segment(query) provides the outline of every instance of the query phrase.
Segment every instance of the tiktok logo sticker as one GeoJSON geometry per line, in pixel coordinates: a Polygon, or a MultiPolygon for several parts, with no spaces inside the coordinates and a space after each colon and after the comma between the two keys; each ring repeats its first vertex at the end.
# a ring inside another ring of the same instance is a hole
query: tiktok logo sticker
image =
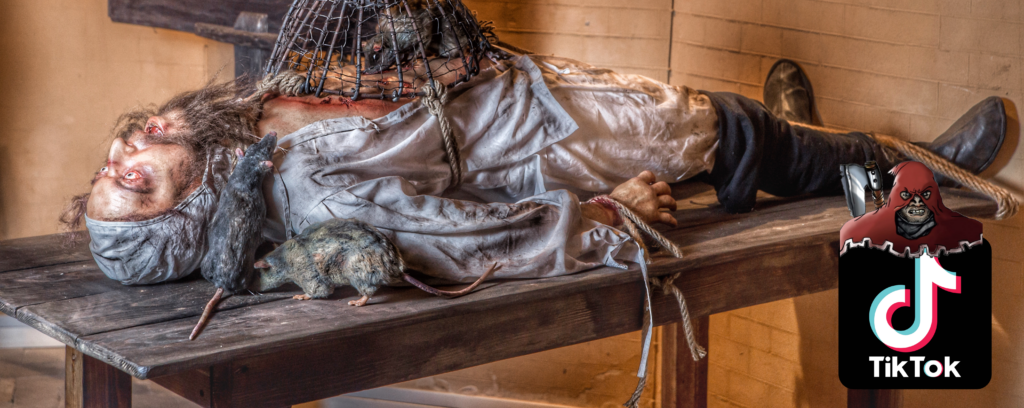
{"type": "Polygon", "coordinates": [[[983,238],[981,223],[958,214],[945,206],[931,172],[920,163],[904,162],[894,168],[895,183],[885,198],[880,190],[871,193],[877,205],[874,211],[858,214],[853,210],[864,211],[854,193],[866,183],[844,185],[853,218],[844,225],[840,233],[838,338],[839,346],[839,377],[844,386],[853,389],[975,389],[985,387],[991,379],[991,286],[991,245],[983,238]]]}
{"type": "Polygon", "coordinates": [[[952,293],[960,293],[961,277],[942,268],[936,259],[926,255],[915,259],[915,289],[918,294],[913,308],[916,312],[914,323],[906,330],[896,330],[892,323],[892,315],[898,308],[911,306],[912,292],[903,285],[895,285],[885,289],[875,297],[870,308],[869,318],[872,331],[881,342],[893,350],[906,353],[918,350],[928,343],[935,333],[937,322],[937,290],[940,288],[952,293]]]}

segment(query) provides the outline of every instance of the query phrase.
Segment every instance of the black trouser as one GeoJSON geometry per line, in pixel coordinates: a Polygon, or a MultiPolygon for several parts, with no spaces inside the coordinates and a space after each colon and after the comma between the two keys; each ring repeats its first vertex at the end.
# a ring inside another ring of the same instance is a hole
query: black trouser
{"type": "Polygon", "coordinates": [[[869,160],[877,161],[887,186],[891,186],[892,178],[887,172],[898,162],[897,154],[875,143],[871,137],[859,132],[831,133],[800,126],[794,126],[785,120],[777,118],[760,102],[732,93],[716,93],[702,92],[708,96],[717,110],[719,126],[719,143],[714,166],[706,180],[715,187],[719,201],[729,212],[748,212],[754,207],[757,189],[778,196],[790,196],[804,194],[834,195],[843,193],[839,168],[840,164],[855,163],[862,164],[869,160]]]}

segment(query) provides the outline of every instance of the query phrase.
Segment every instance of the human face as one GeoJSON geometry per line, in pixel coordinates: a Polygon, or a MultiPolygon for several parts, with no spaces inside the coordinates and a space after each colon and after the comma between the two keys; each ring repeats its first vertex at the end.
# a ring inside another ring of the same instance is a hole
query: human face
{"type": "MultiPolygon", "coordinates": [[[[911,224],[919,224],[924,222],[927,220],[931,213],[930,209],[925,205],[924,200],[930,199],[931,191],[925,191],[919,194],[913,194],[912,199],[909,203],[900,210],[904,219],[911,224]]],[[[900,193],[902,199],[907,200],[911,198],[911,193],[904,191],[900,193]]]]}
{"type": "Polygon", "coordinates": [[[94,179],[91,193],[87,205],[87,215],[93,219],[109,221],[134,221],[152,218],[171,209],[194,188],[199,180],[189,180],[189,170],[194,159],[189,148],[173,143],[175,133],[186,131],[181,124],[180,114],[173,112],[167,115],[150,117],[142,130],[135,131],[124,140],[120,137],[113,140],[105,165],[100,168],[94,179]]]}

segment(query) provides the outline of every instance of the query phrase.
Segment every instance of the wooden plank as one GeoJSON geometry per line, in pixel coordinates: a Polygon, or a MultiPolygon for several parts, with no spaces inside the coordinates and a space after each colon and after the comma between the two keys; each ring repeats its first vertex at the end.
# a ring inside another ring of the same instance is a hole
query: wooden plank
{"type": "Polygon", "coordinates": [[[222,42],[233,44],[239,46],[269,51],[273,49],[277,38],[277,34],[263,32],[263,33],[250,32],[224,26],[201,23],[195,23],[195,33],[200,36],[222,42]]]}
{"type": "MultiPolygon", "coordinates": [[[[163,284],[159,286],[116,286],[95,294],[22,307],[18,309],[16,317],[67,344],[72,344],[80,336],[171,320],[191,318],[197,319],[216,289],[197,273],[183,280],[163,284]]],[[[228,297],[218,305],[217,312],[288,298],[292,294],[271,293],[267,294],[228,297]]]]}
{"type": "Polygon", "coordinates": [[[92,256],[88,248],[89,242],[88,235],[85,231],[74,232],[74,245],[66,248],[62,246],[63,240],[62,235],[50,235],[6,240],[0,241],[0,273],[67,263],[91,260],[92,256]]]}
{"type": "Polygon", "coordinates": [[[205,23],[231,27],[240,12],[264,13],[268,15],[269,31],[273,33],[279,32],[284,16],[293,2],[289,0],[262,0],[258,1],[236,0],[220,0],[216,1],[196,0],[108,0],[108,14],[112,21],[117,22],[172,29],[181,31],[194,32],[194,23],[205,23]]]}
{"type": "MultiPolygon", "coordinates": [[[[403,337],[405,327],[416,326],[425,332],[437,332],[437,321],[452,321],[444,327],[461,326],[477,330],[473,337],[501,337],[501,332],[481,320],[498,319],[524,332],[519,334],[521,345],[511,338],[502,341],[509,354],[499,353],[491,355],[494,360],[638,330],[642,290],[637,272],[606,268],[580,274],[546,279],[504,282],[462,298],[446,300],[432,297],[411,288],[385,288],[372,306],[360,308],[349,307],[344,301],[357,298],[355,292],[348,287],[330,301],[305,302],[283,301],[228,311],[217,316],[198,340],[189,343],[187,336],[193,320],[173,321],[82,337],[78,344],[85,352],[110,362],[141,378],[164,375],[247,357],[269,355],[301,348],[308,344],[332,344],[340,348],[351,347],[351,342],[366,342],[360,336],[403,337]],[[611,309],[589,298],[594,293],[603,293],[607,296],[627,296],[611,309]],[[527,316],[508,314],[507,309],[520,309],[530,307],[527,316]],[[594,328],[577,322],[601,322],[594,328]],[[490,316],[480,311],[490,311],[500,316],[490,316]]],[[[835,287],[837,251],[832,243],[803,247],[788,254],[781,252],[689,271],[677,281],[686,296],[692,316],[696,317],[835,287]]],[[[680,319],[674,301],[658,294],[658,302],[667,302],[672,307],[657,309],[655,316],[662,323],[680,319]]],[[[433,362],[457,365],[466,360],[450,361],[445,357],[433,362]]],[[[461,343],[463,338],[452,334],[446,341],[461,343]]],[[[292,356],[289,361],[299,362],[301,357],[292,356]]]]}
{"type": "Polygon", "coordinates": [[[15,317],[17,309],[25,306],[74,298],[123,289],[123,285],[108,278],[101,272],[92,260],[83,262],[67,263],[0,274],[0,311],[15,317]]]}
{"type": "Polygon", "coordinates": [[[848,389],[848,395],[847,408],[899,408],[903,406],[903,397],[902,390],[896,389],[848,389]]]}
{"type": "Polygon", "coordinates": [[[69,408],[131,408],[131,378],[125,373],[86,355],[71,347],[66,347],[65,406],[69,408]]]}

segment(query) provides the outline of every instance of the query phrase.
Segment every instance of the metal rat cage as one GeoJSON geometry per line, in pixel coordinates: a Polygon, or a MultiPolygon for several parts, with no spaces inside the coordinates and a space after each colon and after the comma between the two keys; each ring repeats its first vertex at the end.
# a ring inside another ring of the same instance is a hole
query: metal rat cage
{"type": "Polygon", "coordinates": [[[488,28],[482,29],[472,13],[458,0],[296,0],[288,11],[273,51],[264,71],[275,76],[288,70],[303,77],[301,94],[339,95],[353,99],[388,99],[396,101],[425,95],[419,89],[439,77],[450,86],[467,81],[479,72],[480,61],[489,49],[493,35],[488,28]]]}

